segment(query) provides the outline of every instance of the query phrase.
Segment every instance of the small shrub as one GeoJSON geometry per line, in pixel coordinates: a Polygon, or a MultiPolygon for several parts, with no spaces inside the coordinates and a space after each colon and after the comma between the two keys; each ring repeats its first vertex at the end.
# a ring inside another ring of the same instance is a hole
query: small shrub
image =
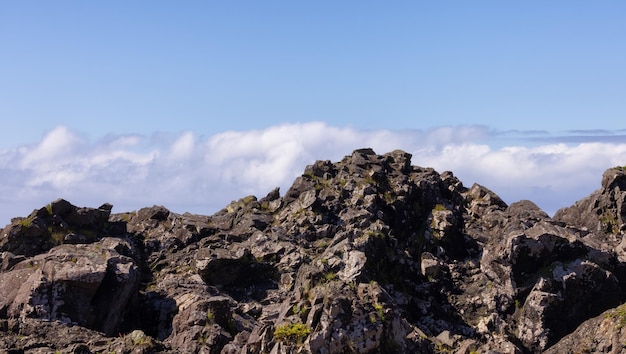
{"type": "Polygon", "coordinates": [[[369,177],[365,177],[363,181],[368,184],[372,185],[376,185],[379,183],[376,180],[371,177],[367,176],[369,177]]]}
{"type": "Polygon", "coordinates": [[[296,324],[288,324],[277,326],[274,332],[274,338],[279,341],[287,342],[291,342],[301,344],[304,340],[311,332],[309,328],[304,324],[298,323],[296,324]]]}
{"type": "Polygon", "coordinates": [[[337,276],[336,273],[332,272],[328,272],[324,274],[324,278],[326,281],[330,281],[334,280],[337,276]]]}
{"type": "Polygon", "coordinates": [[[436,204],[433,209],[435,211],[444,211],[448,209],[442,204],[436,204]]]}
{"type": "Polygon", "coordinates": [[[52,231],[50,234],[50,238],[54,244],[59,245],[63,243],[65,237],[65,233],[62,231],[52,231]]]}
{"type": "Polygon", "coordinates": [[[365,235],[368,237],[380,238],[384,238],[386,235],[381,231],[376,231],[368,230],[365,235]]]}
{"type": "Polygon", "coordinates": [[[377,303],[378,304],[374,304],[374,307],[378,314],[381,321],[384,321],[385,319],[384,313],[384,309],[382,305],[377,303]]]}
{"type": "Polygon", "coordinates": [[[20,225],[24,227],[31,227],[33,222],[33,218],[29,217],[27,218],[22,219],[17,223],[20,225]]]}

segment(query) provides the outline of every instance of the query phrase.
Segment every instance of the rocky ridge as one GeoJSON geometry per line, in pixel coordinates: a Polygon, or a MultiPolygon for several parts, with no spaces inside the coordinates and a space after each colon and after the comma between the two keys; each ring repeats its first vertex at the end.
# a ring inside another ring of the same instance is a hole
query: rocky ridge
{"type": "Polygon", "coordinates": [[[453,174],[411,165],[411,155],[398,150],[380,156],[370,149],[360,149],[336,163],[321,160],[308,167],[282,197],[277,189],[260,199],[251,196],[236,200],[212,216],[173,213],[161,205],[113,215],[110,203],[96,208],[82,208],[60,199],[0,229],[0,353],[478,353],[566,353],[585,352],[626,353],[626,311],[623,304],[626,296],[626,170],[615,167],[604,172],[600,189],[574,205],[560,210],[551,218],[529,200],[506,205],[493,191],[476,184],[467,188],[453,174]]]}

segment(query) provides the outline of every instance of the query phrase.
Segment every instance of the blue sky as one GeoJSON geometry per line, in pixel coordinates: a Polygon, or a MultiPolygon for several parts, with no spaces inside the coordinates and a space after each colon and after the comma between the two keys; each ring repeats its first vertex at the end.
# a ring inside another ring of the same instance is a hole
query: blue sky
{"type": "Polygon", "coordinates": [[[246,193],[263,194],[274,184],[286,189],[294,176],[315,159],[337,159],[368,143],[380,153],[398,147],[414,153],[413,163],[452,170],[468,185],[476,181],[493,189],[509,202],[529,198],[551,213],[597,189],[603,169],[625,163],[626,61],[626,3],[619,1],[529,1],[516,3],[499,1],[409,1],[387,2],[359,1],[132,1],[83,2],[73,1],[24,1],[0,3],[0,122],[0,178],[6,181],[0,189],[0,224],[62,196],[75,203],[96,206],[106,201],[116,205],[115,212],[160,203],[176,211],[212,212],[246,193]],[[145,185],[142,194],[132,193],[145,185]]]}

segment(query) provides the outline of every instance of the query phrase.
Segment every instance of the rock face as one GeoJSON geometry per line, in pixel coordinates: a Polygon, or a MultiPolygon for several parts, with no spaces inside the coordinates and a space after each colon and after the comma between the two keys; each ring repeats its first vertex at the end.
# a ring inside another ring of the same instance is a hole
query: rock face
{"type": "Polygon", "coordinates": [[[318,161],[307,168],[282,197],[277,189],[260,199],[251,196],[236,200],[212,216],[173,213],[159,205],[128,213],[112,214],[109,203],[97,208],[81,208],[59,199],[23,218],[16,218],[0,232],[0,353],[93,353],[106,352],[129,353],[510,353],[621,352],[624,339],[626,279],[626,243],[622,242],[626,217],[626,175],[621,167],[605,171],[601,189],[551,218],[528,200],[507,205],[496,194],[479,184],[467,188],[451,173],[411,165],[411,155],[399,150],[380,156],[370,149],[361,149],[338,162],[318,161]]]}

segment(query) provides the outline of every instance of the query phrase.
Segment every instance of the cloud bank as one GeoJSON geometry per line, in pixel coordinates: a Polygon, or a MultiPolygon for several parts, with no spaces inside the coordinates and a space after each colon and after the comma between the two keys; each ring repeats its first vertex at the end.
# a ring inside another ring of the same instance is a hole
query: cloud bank
{"type": "Polygon", "coordinates": [[[578,132],[587,137],[582,143],[572,143],[572,134],[561,140],[553,139],[539,145],[530,133],[530,146],[520,143],[495,148],[489,142],[495,136],[503,143],[503,135],[480,126],[442,127],[426,130],[362,130],[351,127],[337,127],[318,122],[307,123],[279,125],[260,130],[222,132],[208,137],[189,132],[142,135],[108,135],[94,142],[63,126],[56,127],[35,144],[0,150],[0,226],[8,223],[11,217],[23,216],[57,198],[64,198],[77,205],[96,207],[107,201],[115,206],[113,212],[124,212],[155,204],[167,206],[172,211],[211,214],[226,206],[230,201],[252,194],[261,197],[277,186],[285,193],[294,178],[302,173],[305,166],[319,159],[337,161],[357,148],[370,147],[379,153],[402,149],[413,154],[413,165],[433,167],[440,172],[451,170],[467,187],[476,182],[494,190],[508,203],[529,198],[550,214],[599,188],[602,172],[609,167],[626,164],[626,142],[604,131],[600,135],[611,139],[589,139],[589,134],[578,132]]]}

